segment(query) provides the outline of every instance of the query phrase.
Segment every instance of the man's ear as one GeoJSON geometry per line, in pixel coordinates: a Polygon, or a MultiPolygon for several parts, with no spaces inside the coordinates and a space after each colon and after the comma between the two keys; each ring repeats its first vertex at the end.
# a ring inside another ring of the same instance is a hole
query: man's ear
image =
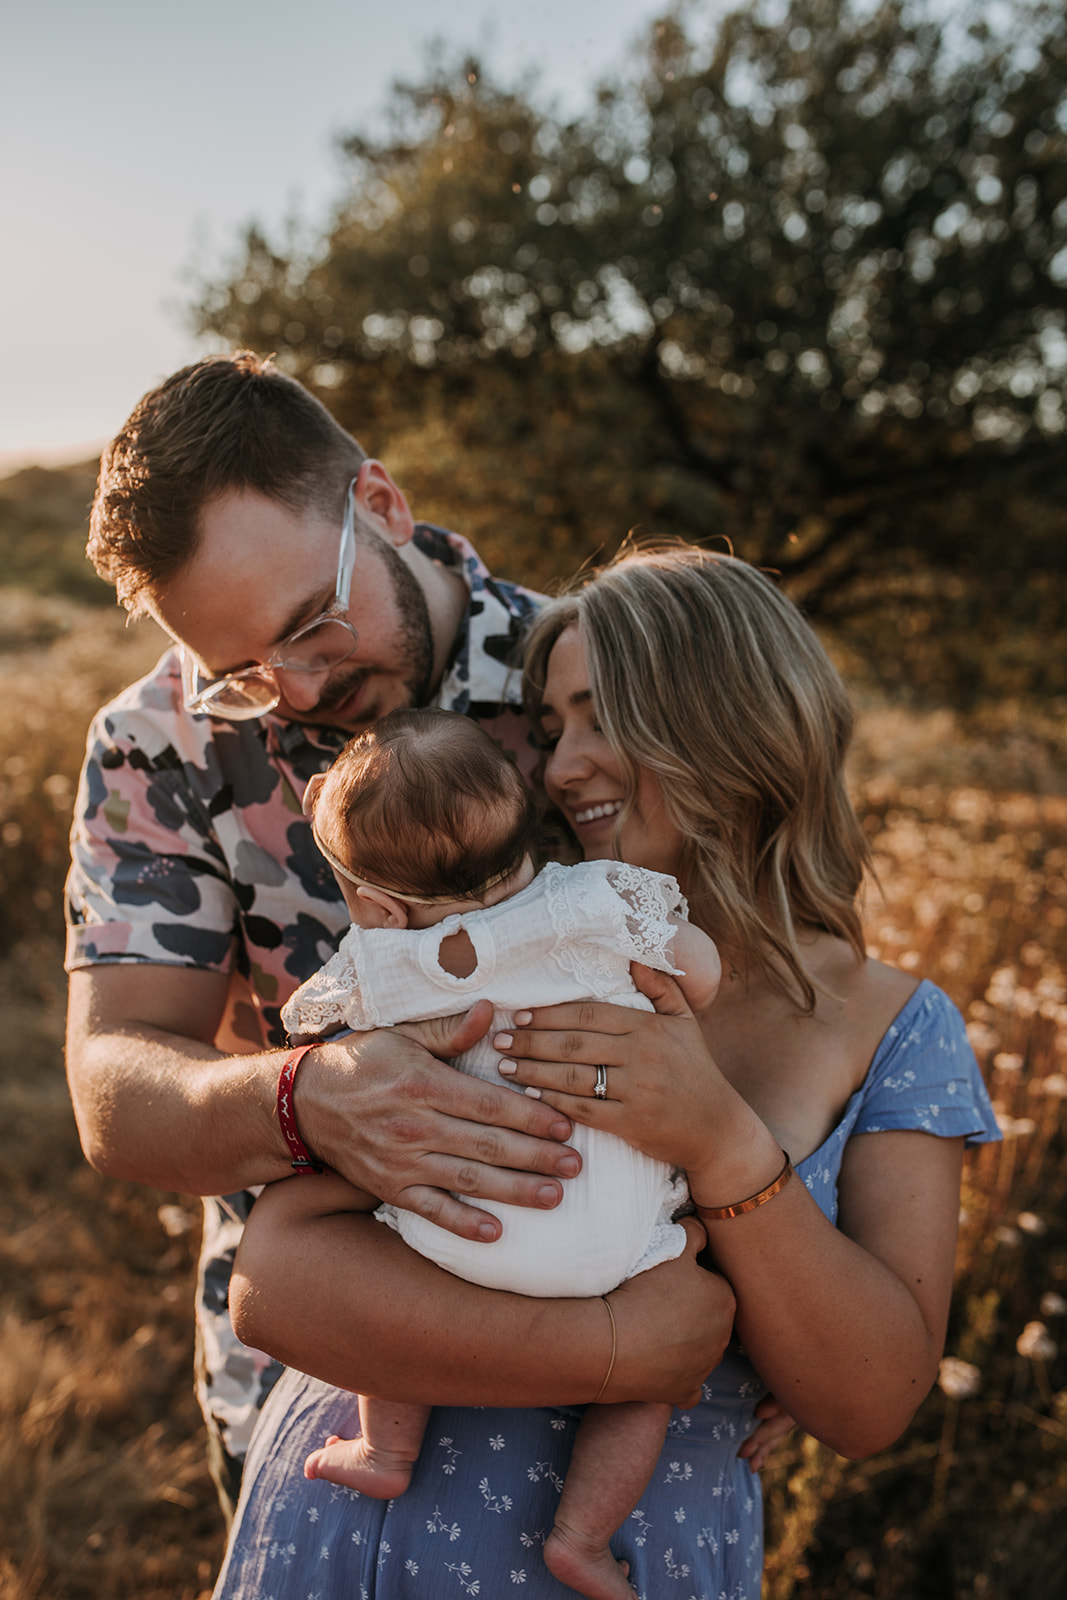
{"type": "Polygon", "coordinates": [[[360,886],[356,888],[356,896],[366,908],[367,918],[364,925],[402,929],[407,928],[409,920],[409,910],[406,904],[392,896],[386,891],[376,887],[360,886]]]}
{"type": "Polygon", "coordinates": [[[313,776],[309,781],[304,791],[302,803],[302,811],[305,816],[311,816],[315,797],[325,780],[326,774],[322,773],[313,776]]]}
{"type": "Polygon", "coordinates": [[[414,520],[403,493],[380,461],[368,457],[362,464],[357,475],[354,493],[358,511],[397,548],[409,542],[414,532],[414,520]]]}

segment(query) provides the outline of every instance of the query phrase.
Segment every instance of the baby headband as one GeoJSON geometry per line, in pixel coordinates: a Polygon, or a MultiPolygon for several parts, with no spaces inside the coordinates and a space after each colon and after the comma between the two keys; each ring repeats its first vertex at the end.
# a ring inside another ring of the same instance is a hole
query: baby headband
{"type": "Polygon", "coordinates": [[[400,891],[374,882],[356,874],[339,861],[324,843],[312,819],[311,825],[314,840],[319,850],[331,867],[345,879],[357,886],[376,889],[402,902],[417,905],[432,905],[445,904],[464,899],[479,900],[491,889],[513,875],[517,868],[513,865],[493,875],[476,888],[461,895],[447,894],[427,897],[400,891]]]}

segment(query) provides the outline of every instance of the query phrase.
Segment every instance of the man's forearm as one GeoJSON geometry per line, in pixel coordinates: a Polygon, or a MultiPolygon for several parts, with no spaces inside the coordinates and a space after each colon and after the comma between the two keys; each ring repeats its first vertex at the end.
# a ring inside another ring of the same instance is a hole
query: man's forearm
{"type": "MultiPolygon", "coordinates": [[[[226,1193],[290,1174],[289,1155],[276,1117],[276,1090],[283,1052],[229,1056],[213,1047],[226,1009],[229,981],[222,975],[188,969],[114,966],[75,971],[71,976],[67,1045],[68,1076],[83,1145],[90,1162],[108,1174],[191,1193],[226,1193]]],[[[467,1237],[496,1237],[501,1226],[494,1215],[451,1198],[456,1193],[547,1209],[559,1203],[563,1180],[580,1170],[580,1157],[561,1142],[570,1135],[570,1122],[537,1101],[460,1074],[400,1032],[356,1035],[314,1050],[300,1067],[294,1111],[306,1148],[362,1190],[414,1210],[467,1237]]],[[[492,1013],[487,1005],[451,1023],[428,1025],[430,1049],[445,1057],[460,1053],[484,1033],[492,1013]]]]}
{"type": "Polygon", "coordinates": [[[273,1112],[280,1056],[273,1052],[231,1056],[213,1046],[226,1010],[230,982],[225,975],[192,969],[117,964],[73,971],[70,978],[67,1036],[68,1079],[83,1148],[90,1163],[106,1174],[186,1193],[222,1194],[277,1178],[289,1170],[283,1140],[273,1112]]]}
{"type": "Polygon", "coordinates": [[[274,1112],[275,1087],[282,1056],[277,1052],[228,1057],[206,1044],[154,1028],[132,1026],[94,1034],[68,1048],[68,1074],[82,1145],[89,1163],[106,1174],[190,1194],[225,1194],[279,1178],[291,1170],[274,1112]]]}

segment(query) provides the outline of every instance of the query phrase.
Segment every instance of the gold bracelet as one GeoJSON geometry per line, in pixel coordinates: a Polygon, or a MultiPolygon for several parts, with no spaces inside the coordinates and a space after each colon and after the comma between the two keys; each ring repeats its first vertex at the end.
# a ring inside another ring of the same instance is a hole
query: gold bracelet
{"type": "Polygon", "coordinates": [[[604,1379],[596,1396],[591,1403],[595,1404],[599,1402],[607,1387],[612,1376],[616,1358],[617,1346],[617,1330],[613,1311],[607,1296],[600,1296],[608,1311],[611,1322],[612,1336],[612,1347],[608,1367],[604,1379]]]}
{"type": "Polygon", "coordinates": [[[794,1172],[789,1156],[783,1150],[784,1164],[775,1180],[765,1188],[748,1198],[736,1204],[724,1207],[704,1207],[694,1203],[696,1212],[700,1217],[710,1220],[726,1220],[752,1211],[769,1201],[784,1189],[794,1172]]]}

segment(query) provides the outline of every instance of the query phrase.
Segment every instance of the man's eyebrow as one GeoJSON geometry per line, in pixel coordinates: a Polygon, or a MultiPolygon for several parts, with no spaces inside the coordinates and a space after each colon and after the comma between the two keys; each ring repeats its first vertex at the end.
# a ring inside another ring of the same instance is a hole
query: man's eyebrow
{"type": "Polygon", "coordinates": [[[330,585],[322,588],[296,605],[284,620],[280,631],[271,643],[277,647],[302,625],[313,620],[325,611],[334,597],[334,587],[330,585]]]}
{"type": "MultiPolygon", "coordinates": [[[[279,646],[294,632],[304,624],[313,620],[325,611],[334,595],[333,589],[323,585],[323,588],[296,605],[284,620],[280,631],[271,642],[273,648],[279,646]]],[[[202,662],[209,678],[219,678],[254,668],[261,663],[250,660],[217,670],[202,662]]]]}
{"type": "MultiPolygon", "coordinates": [[[[567,705],[571,707],[578,707],[590,703],[593,698],[591,689],[587,688],[576,692],[568,697],[567,705]]],[[[535,708],[535,714],[540,721],[548,717],[555,714],[554,709],[549,703],[545,703],[535,708]]]]}

